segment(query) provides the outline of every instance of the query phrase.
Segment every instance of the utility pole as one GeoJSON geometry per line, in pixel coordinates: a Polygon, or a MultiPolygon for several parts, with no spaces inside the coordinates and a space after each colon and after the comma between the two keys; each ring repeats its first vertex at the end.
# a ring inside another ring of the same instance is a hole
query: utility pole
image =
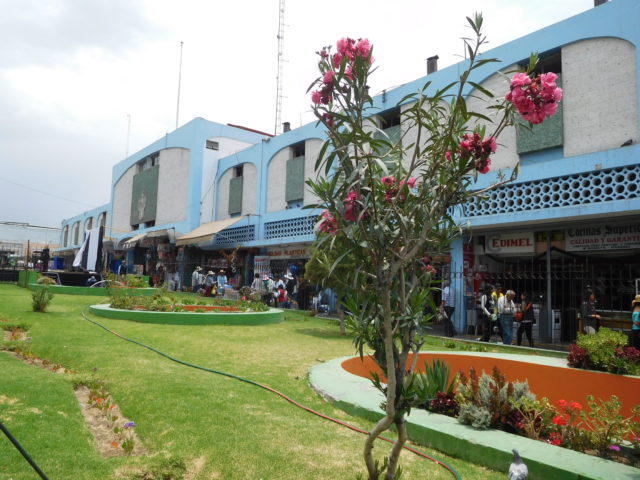
{"type": "Polygon", "coordinates": [[[279,0],[279,11],[278,42],[277,74],[276,112],[274,134],[278,134],[281,130],[282,91],[283,65],[284,25],[285,0],[279,0]]]}
{"type": "Polygon", "coordinates": [[[181,82],[182,61],[183,55],[183,43],[185,43],[181,41],[180,44],[180,57],[179,66],[178,87],[177,98],[176,119],[175,128],[177,129],[178,128],[179,116],[180,104],[181,82]]]}

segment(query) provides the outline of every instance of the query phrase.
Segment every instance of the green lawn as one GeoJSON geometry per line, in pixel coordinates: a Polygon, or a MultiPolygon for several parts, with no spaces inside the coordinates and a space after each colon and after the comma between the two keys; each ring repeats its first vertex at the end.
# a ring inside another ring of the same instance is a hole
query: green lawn
{"type": "MultiPolygon", "coordinates": [[[[184,480],[213,479],[353,479],[364,470],[361,458],[364,436],[305,412],[267,391],[234,379],[183,366],[135,344],[127,342],[84,320],[81,313],[85,305],[104,302],[104,297],[55,296],[47,314],[32,313],[30,292],[14,285],[2,284],[0,288],[0,323],[29,323],[32,340],[28,345],[33,354],[86,375],[95,367],[125,416],[137,424],[136,430],[149,454],[137,457],[102,458],[97,452],[73,394],[72,375],[58,375],[28,364],[0,351],[0,418],[51,480],[134,479],[137,467],[151,471],[166,459],[183,461],[189,468],[184,480]]],[[[306,406],[368,430],[373,425],[362,418],[350,416],[327,403],[311,390],[306,374],[312,365],[340,356],[355,354],[351,338],[340,336],[336,322],[292,312],[279,324],[263,326],[180,326],[154,325],[90,317],[120,334],[156,348],[183,361],[245,377],[278,389],[306,406]]],[[[0,480],[26,480],[39,478],[0,432],[0,480]]],[[[405,472],[404,479],[448,479],[454,477],[441,467],[405,451],[401,460],[405,472]]],[[[464,479],[502,479],[506,475],[425,449],[429,453],[453,465],[464,479]]],[[[381,442],[376,450],[381,458],[389,447],[381,442]]],[[[429,348],[443,344],[435,339],[429,348]]]]}

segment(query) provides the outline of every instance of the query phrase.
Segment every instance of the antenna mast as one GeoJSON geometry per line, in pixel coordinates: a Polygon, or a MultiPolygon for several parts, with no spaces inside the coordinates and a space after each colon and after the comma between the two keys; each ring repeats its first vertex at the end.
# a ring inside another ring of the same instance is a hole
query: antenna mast
{"type": "Polygon", "coordinates": [[[278,37],[278,65],[276,81],[277,81],[276,106],[276,112],[274,134],[280,133],[281,125],[282,95],[283,62],[284,24],[285,0],[279,0],[279,22],[277,39],[278,37]]]}

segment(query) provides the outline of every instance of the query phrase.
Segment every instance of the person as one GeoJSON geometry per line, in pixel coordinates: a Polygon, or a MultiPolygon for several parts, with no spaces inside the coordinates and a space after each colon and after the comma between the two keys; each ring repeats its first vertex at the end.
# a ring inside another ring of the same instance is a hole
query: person
{"type": "Polygon", "coordinates": [[[640,295],[637,295],[632,303],[632,318],[631,341],[631,346],[639,350],[640,350],[640,295]]]}
{"type": "Polygon", "coordinates": [[[263,277],[263,288],[262,301],[267,305],[272,307],[274,299],[273,292],[273,288],[274,284],[272,279],[271,279],[270,275],[265,274],[263,277]]]}
{"type": "Polygon", "coordinates": [[[532,326],[534,321],[534,315],[533,306],[528,293],[524,292],[521,294],[520,311],[522,315],[519,324],[517,332],[517,345],[520,346],[522,342],[523,334],[525,334],[529,342],[529,346],[533,348],[532,326]]]}
{"type": "Polygon", "coordinates": [[[260,292],[260,293],[264,292],[263,282],[261,281],[259,273],[255,273],[253,281],[250,287],[253,292],[260,292]]]}
{"type": "Polygon", "coordinates": [[[482,330],[482,336],[480,340],[484,342],[489,342],[494,324],[493,318],[495,309],[495,306],[492,294],[493,290],[493,286],[489,284],[486,284],[480,302],[480,311],[482,330]]]}
{"type": "Polygon", "coordinates": [[[597,312],[595,307],[596,301],[595,293],[590,288],[586,290],[584,299],[581,306],[581,317],[583,321],[583,331],[587,334],[595,334],[599,329],[599,324],[601,317],[597,312]]]}
{"type": "Polygon", "coordinates": [[[191,280],[192,286],[192,291],[193,293],[197,293],[201,286],[201,270],[202,270],[200,266],[196,266],[192,274],[191,280]]]}
{"type": "Polygon", "coordinates": [[[503,339],[502,323],[499,320],[498,304],[498,300],[504,296],[502,289],[502,287],[499,283],[494,286],[494,288],[492,291],[492,297],[494,304],[494,311],[492,329],[497,332],[501,339],[503,339]]]}
{"type": "Polygon", "coordinates": [[[215,282],[215,279],[213,271],[208,271],[204,282],[205,287],[205,291],[204,296],[209,297],[211,296],[213,287],[215,282]]]}
{"type": "Polygon", "coordinates": [[[506,345],[511,345],[512,339],[512,332],[514,316],[516,309],[513,300],[515,297],[515,292],[512,290],[507,290],[506,294],[498,299],[497,308],[498,306],[499,322],[502,327],[502,343],[506,345]]]}
{"type": "Polygon", "coordinates": [[[276,291],[278,308],[287,308],[286,306],[287,300],[287,296],[286,291],[283,285],[280,285],[277,289],[276,291]]]}
{"type": "Polygon", "coordinates": [[[298,304],[300,310],[309,310],[309,292],[310,286],[307,280],[300,276],[298,288],[298,304]]]}
{"type": "Polygon", "coordinates": [[[224,270],[220,270],[217,279],[218,290],[220,294],[224,294],[224,289],[227,282],[228,281],[224,270]]]}
{"type": "Polygon", "coordinates": [[[444,281],[444,287],[442,291],[442,297],[441,306],[446,316],[444,323],[444,329],[446,337],[451,337],[455,336],[455,328],[453,322],[453,314],[455,310],[455,294],[454,290],[450,286],[450,281],[444,281]]]}

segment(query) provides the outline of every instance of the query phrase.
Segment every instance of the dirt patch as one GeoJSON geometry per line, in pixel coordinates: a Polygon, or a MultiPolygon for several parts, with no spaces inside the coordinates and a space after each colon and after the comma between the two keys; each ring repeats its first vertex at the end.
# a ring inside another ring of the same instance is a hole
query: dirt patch
{"type": "Polygon", "coordinates": [[[63,374],[67,373],[72,374],[76,372],[66,368],[59,364],[54,363],[48,360],[37,357],[27,352],[25,352],[19,349],[8,351],[5,352],[21,360],[25,363],[39,367],[57,374],[63,374]]]}
{"type": "Polygon", "coordinates": [[[26,332],[22,330],[3,330],[4,336],[3,334],[4,341],[25,341],[27,338],[27,332],[26,332]]]}
{"type": "Polygon", "coordinates": [[[90,390],[86,387],[82,386],[75,390],[75,394],[78,400],[82,414],[88,427],[94,438],[97,450],[104,457],[114,457],[128,455],[122,447],[123,436],[116,431],[116,429],[121,429],[127,437],[132,439],[134,445],[130,455],[141,455],[146,453],[144,448],[132,427],[124,429],[124,425],[134,423],[123,416],[118,406],[112,403],[108,413],[115,420],[111,421],[103,411],[93,406],[90,399],[90,390]]]}

